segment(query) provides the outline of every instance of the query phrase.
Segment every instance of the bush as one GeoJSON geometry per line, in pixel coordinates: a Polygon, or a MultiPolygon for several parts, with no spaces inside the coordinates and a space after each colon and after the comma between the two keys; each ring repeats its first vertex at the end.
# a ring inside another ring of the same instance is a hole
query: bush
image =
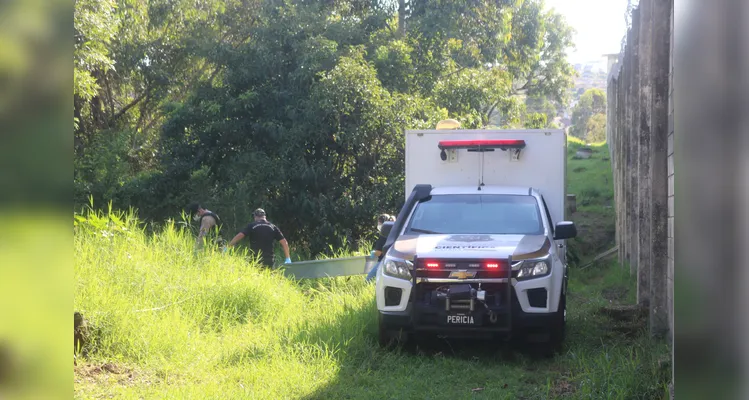
{"type": "Polygon", "coordinates": [[[105,204],[109,202],[131,174],[131,168],[128,162],[129,138],[130,133],[125,131],[117,131],[111,130],[102,132],[97,135],[85,152],[82,157],[76,157],[74,164],[74,200],[79,205],[87,203],[90,196],[94,198],[95,204],[105,204]]]}
{"type": "Polygon", "coordinates": [[[581,259],[580,256],[579,245],[576,239],[568,241],[567,248],[567,253],[566,253],[568,265],[571,267],[575,267],[579,265],[581,259]]]}

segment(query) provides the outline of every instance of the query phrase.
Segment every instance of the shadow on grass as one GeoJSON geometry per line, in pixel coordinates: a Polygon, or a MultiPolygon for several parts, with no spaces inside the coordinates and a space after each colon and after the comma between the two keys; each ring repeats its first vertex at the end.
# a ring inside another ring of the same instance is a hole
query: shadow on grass
{"type": "Polygon", "coordinates": [[[440,339],[433,336],[423,337],[394,349],[381,349],[377,343],[377,313],[374,302],[361,309],[350,309],[335,319],[303,331],[289,340],[309,346],[336,350],[334,356],[338,369],[337,376],[303,399],[354,399],[455,398],[528,399],[566,398],[646,398],[658,394],[670,374],[659,364],[668,347],[661,342],[650,340],[643,326],[626,332],[619,331],[610,319],[598,311],[610,301],[601,294],[624,293],[611,300],[629,302],[627,276],[606,267],[576,276],[574,288],[578,291],[569,297],[570,308],[567,339],[562,353],[551,359],[540,356],[533,345],[501,340],[440,339]]]}
{"type": "Polygon", "coordinates": [[[442,339],[432,335],[417,338],[400,347],[382,350],[377,343],[376,308],[373,302],[366,309],[350,310],[337,319],[310,329],[306,329],[290,340],[308,346],[337,350],[334,356],[338,366],[338,376],[303,399],[337,399],[472,398],[476,396],[495,399],[526,399],[549,398],[557,382],[563,382],[569,386],[569,369],[565,353],[550,359],[542,356],[532,344],[501,340],[442,339]]]}

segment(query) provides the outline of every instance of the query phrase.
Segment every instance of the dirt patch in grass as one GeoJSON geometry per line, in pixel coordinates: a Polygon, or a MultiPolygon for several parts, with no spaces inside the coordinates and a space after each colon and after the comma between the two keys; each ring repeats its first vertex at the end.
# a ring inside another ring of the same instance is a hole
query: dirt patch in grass
{"type": "Polygon", "coordinates": [[[644,319],[647,315],[647,308],[639,305],[618,305],[612,305],[600,308],[599,313],[617,321],[631,321],[644,319]]]}
{"type": "Polygon", "coordinates": [[[643,333],[645,326],[643,325],[624,323],[612,324],[614,325],[609,326],[609,330],[607,336],[611,338],[615,338],[618,336],[622,336],[628,339],[635,339],[643,333]]]}
{"type": "Polygon", "coordinates": [[[601,293],[602,297],[611,302],[620,302],[625,300],[627,295],[629,291],[627,287],[617,286],[619,287],[611,287],[603,289],[601,293]]]}
{"type": "Polygon", "coordinates": [[[575,386],[565,379],[562,379],[555,382],[552,387],[550,394],[552,398],[566,397],[571,394],[575,393],[575,386]]]}
{"type": "Polygon", "coordinates": [[[102,374],[122,374],[131,373],[130,369],[111,363],[105,363],[96,365],[98,364],[83,365],[79,366],[74,369],[76,376],[87,377],[93,377],[102,374]]]}
{"type": "Polygon", "coordinates": [[[647,308],[637,305],[629,305],[613,304],[599,309],[598,313],[607,317],[609,321],[607,325],[608,336],[622,336],[628,338],[634,338],[640,335],[647,327],[647,317],[648,313],[647,308]]]}
{"type": "Polygon", "coordinates": [[[74,367],[75,384],[81,384],[90,383],[97,384],[110,384],[114,383],[122,385],[138,385],[152,383],[144,375],[131,368],[113,363],[89,364],[79,364],[74,367]]]}
{"type": "Polygon", "coordinates": [[[615,228],[613,216],[613,211],[605,213],[595,210],[588,211],[584,210],[579,210],[568,218],[575,222],[578,231],[578,235],[571,243],[580,258],[580,262],[584,263],[593,258],[600,253],[609,249],[615,239],[615,228]]]}

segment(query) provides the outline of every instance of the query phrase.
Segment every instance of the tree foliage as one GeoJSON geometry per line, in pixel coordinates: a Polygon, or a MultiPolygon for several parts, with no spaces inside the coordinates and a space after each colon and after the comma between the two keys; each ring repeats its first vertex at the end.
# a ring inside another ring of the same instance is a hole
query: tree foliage
{"type": "MultiPolygon", "coordinates": [[[[556,127],[554,120],[565,109],[560,103],[550,99],[548,96],[535,94],[532,94],[526,97],[525,102],[526,113],[527,113],[526,119],[530,119],[534,114],[542,114],[545,116],[544,125],[539,128],[552,128],[556,127]]],[[[537,119],[539,117],[532,117],[537,119]]]]}
{"type": "Polygon", "coordinates": [[[585,91],[580,98],[578,102],[573,109],[572,116],[572,126],[570,129],[572,135],[579,138],[586,139],[588,128],[588,121],[593,115],[600,114],[605,114],[607,105],[606,94],[602,89],[593,88],[585,91]]]}
{"type": "Polygon", "coordinates": [[[598,143],[606,141],[606,114],[598,113],[589,118],[586,127],[586,133],[585,140],[589,143],[598,143]]]}
{"type": "Polygon", "coordinates": [[[100,205],[111,199],[119,207],[136,206],[143,217],[157,220],[172,216],[191,200],[201,201],[220,214],[229,231],[245,224],[252,209],[262,206],[291,239],[317,253],[341,237],[351,241],[368,235],[378,212],[396,212],[404,198],[404,128],[432,128],[439,119],[458,118],[464,127],[544,125],[553,120],[553,108],[565,104],[573,73],[563,54],[571,44],[571,31],[556,13],[545,11],[541,0],[491,1],[393,1],[361,0],[314,2],[302,0],[111,0],[96,2],[82,0],[76,3],[75,103],[76,133],[76,186],[79,203],[91,193],[100,205]],[[525,95],[541,99],[542,108],[525,117],[525,95]]]}
{"type": "Polygon", "coordinates": [[[547,127],[547,116],[542,113],[532,113],[527,115],[526,120],[524,126],[527,129],[542,129],[547,127]]]}

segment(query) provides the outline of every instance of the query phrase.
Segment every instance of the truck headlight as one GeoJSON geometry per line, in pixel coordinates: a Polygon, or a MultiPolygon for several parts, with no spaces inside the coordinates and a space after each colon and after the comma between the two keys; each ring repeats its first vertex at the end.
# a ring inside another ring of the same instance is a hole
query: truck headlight
{"type": "Polygon", "coordinates": [[[390,257],[385,257],[383,264],[383,273],[386,275],[397,278],[408,280],[412,279],[411,271],[414,265],[409,261],[390,257]]]}
{"type": "Polygon", "coordinates": [[[543,260],[539,261],[524,261],[520,267],[517,274],[517,279],[521,280],[526,279],[534,278],[544,276],[549,274],[550,270],[547,260],[543,260]]]}

